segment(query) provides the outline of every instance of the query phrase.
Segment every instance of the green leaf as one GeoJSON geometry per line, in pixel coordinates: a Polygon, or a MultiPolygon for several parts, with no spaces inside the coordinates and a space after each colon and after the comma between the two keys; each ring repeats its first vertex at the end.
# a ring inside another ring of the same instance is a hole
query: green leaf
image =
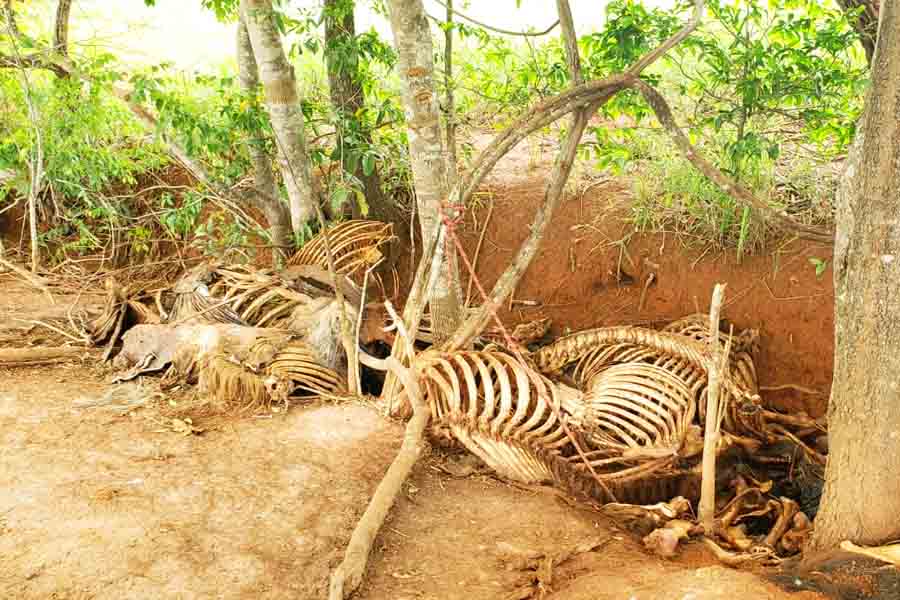
{"type": "Polygon", "coordinates": [[[813,257],[812,257],[808,260],[815,268],[815,273],[817,278],[820,278],[824,273],[828,265],[828,261],[813,257]]]}
{"type": "Polygon", "coordinates": [[[375,167],[375,160],[373,154],[365,154],[362,159],[362,169],[365,176],[371,176],[374,171],[375,167]]]}

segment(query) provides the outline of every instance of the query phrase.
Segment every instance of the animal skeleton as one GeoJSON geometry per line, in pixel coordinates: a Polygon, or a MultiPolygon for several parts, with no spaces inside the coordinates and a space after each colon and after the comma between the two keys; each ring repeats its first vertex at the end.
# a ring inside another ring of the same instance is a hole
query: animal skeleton
{"type": "MultiPolygon", "coordinates": [[[[350,276],[362,272],[380,262],[384,256],[380,247],[394,239],[392,224],[377,221],[359,220],[351,220],[340,223],[328,230],[328,238],[337,273],[350,276]]],[[[325,236],[320,233],[308,242],[288,260],[288,265],[314,265],[324,268],[328,268],[325,236]]]]}

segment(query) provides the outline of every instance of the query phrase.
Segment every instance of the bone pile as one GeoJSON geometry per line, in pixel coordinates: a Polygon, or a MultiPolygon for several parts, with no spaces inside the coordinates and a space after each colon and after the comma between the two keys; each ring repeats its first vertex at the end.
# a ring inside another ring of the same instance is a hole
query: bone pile
{"type": "MultiPolygon", "coordinates": [[[[670,556],[679,541],[699,532],[697,528],[684,526],[692,503],[695,507],[699,494],[708,366],[711,360],[707,315],[692,315],[658,330],[638,327],[607,327],[573,333],[528,353],[523,360],[495,337],[484,350],[448,353],[429,349],[415,361],[432,417],[431,434],[437,442],[465,447],[503,477],[527,484],[551,484],[589,502],[603,504],[608,514],[631,523],[645,537],[648,547],[670,556]]],[[[734,565],[746,560],[772,560],[798,551],[810,532],[825,458],[816,448],[824,439],[824,426],[803,414],[785,415],[766,406],[759,394],[755,365],[760,340],[756,330],[731,333],[728,371],[720,393],[727,405],[718,451],[719,474],[717,542],[706,536],[721,560],[734,565]]],[[[395,416],[409,416],[410,406],[402,394],[389,406],[395,416]]],[[[546,332],[546,322],[520,328],[546,332]]],[[[730,332],[721,335],[723,346],[730,332]]]]}
{"type": "MultiPolygon", "coordinates": [[[[292,398],[346,393],[347,360],[338,340],[342,307],[355,323],[363,299],[358,280],[382,259],[381,247],[392,239],[391,226],[372,221],[347,221],[328,231],[344,304],[340,303],[328,268],[323,236],[316,236],[289,260],[289,267],[279,271],[248,266],[203,263],[183,273],[174,285],[153,294],[108,280],[108,298],[103,311],[88,323],[87,334],[94,344],[106,344],[106,359],[120,341],[121,348],[112,364],[121,371],[116,380],[125,381],[149,373],[164,373],[163,382],[197,384],[200,391],[224,412],[250,413],[287,403],[292,398]]],[[[359,341],[364,347],[388,337],[382,332],[384,315],[381,306],[362,307],[363,323],[359,341]]]]}

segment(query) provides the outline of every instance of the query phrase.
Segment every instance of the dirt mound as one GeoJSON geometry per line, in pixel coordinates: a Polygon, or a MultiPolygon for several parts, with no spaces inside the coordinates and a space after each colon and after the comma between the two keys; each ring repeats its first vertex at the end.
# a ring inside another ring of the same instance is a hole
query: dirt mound
{"type": "Polygon", "coordinates": [[[323,596],[330,569],[337,563],[354,525],[399,444],[399,427],[387,423],[369,408],[359,405],[321,406],[293,411],[286,416],[235,423],[228,431],[185,437],[167,431],[149,432],[143,420],[117,417],[104,412],[72,410],[72,400],[103,393],[104,386],[86,382],[56,386],[46,374],[18,370],[14,391],[6,384],[0,396],[0,444],[4,449],[0,480],[0,596],[11,598],[311,598],[323,596]]]}

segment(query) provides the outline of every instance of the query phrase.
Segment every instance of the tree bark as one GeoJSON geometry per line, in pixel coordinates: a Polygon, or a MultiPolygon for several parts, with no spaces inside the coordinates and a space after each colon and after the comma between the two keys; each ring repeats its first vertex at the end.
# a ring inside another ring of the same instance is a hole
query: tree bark
{"type": "Polygon", "coordinates": [[[900,389],[896,380],[900,367],[900,293],[900,156],[900,62],[900,9],[894,1],[881,6],[883,11],[864,116],[862,154],[856,189],[847,197],[848,205],[838,208],[837,238],[834,254],[835,312],[835,367],[829,414],[829,453],[824,490],[812,544],[813,549],[831,549],[844,540],[867,545],[879,544],[900,537],[900,478],[900,389]]]}
{"type": "Polygon", "coordinates": [[[456,135],[456,120],[453,75],[453,38],[454,32],[452,24],[454,15],[453,0],[446,0],[446,28],[444,32],[445,41],[444,46],[444,75],[445,95],[444,106],[449,186],[454,187],[458,180],[458,165],[456,135]]]}
{"type": "Polygon", "coordinates": [[[297,93],[294,71],[285,54],[274,18],[274,13],[271,0],[241,0],[240,11],[248,30],[260,78],[264,87],[265,101],[275,136],[281,173],[288,195],[292,227],[295,234],[299,233],[306,222],[316,215],[314,203],[318,202],[312,179],[305,137],[303,117],[297,93]]]}
{"type": "MultiPolygon", "coordinates": [[[[377,166],[367,176],[360,161],[353,169],[347,160],[351,152],[372,143],[370,132],[362,129],[363,124],[356,115],[363,108],[365,99],[359,75],[357,51],[355,45],[354,0],[325,0],[323,7],[325,30],[325,55],[331,100],[337,117],[336,127],[338,144],[346,151],[342,153],[342,167],[362,182],[366,200],[372,216],[383,217],[390,215],[383,205],[386,203],[377,166]],[[361,139],[354,141],[348,136],[344,126],[353,121],[357,122],[361,129],[358,133],[361,139]]],[[[359,204],[354,202],[352,208],[354,218],[359,218],[361,214],[359,204]]]]}
{"type": "MultiPolygon", "coordinates": [[[[412,170],[424,248],[429,247],[437,235],[441,224],[443,206],[448,197],[447,165],[443,147],[437,99],[435,91],[433,46],[430,29],[421,0],[389,0],[390,19],[398,56],[398,64],[402,85],[402,97],[406,114],[412,170]]],[[[430,299],[430,310],[436,345],[453,335],[460,322],[462,313],[462,296],[455,249],[451,246],[446,252],[437,284],[430,299]]],[[[446,218],[456,218],[459,208],[446,205],[446,218]]]]}
{"type": "Polygon", "coordinates": [[[72,0],[59,0],[57,7],[54,31],[53,45],[55,51],[68,58],[68,41],[69,19],[72,0]]]}
{"type": "MultiPolygon", "coordinates": [[[[285,204],[278,200],[279,196],[275,177],[268,154],[264,151],[257,139],[250,142],[249,151],[254,172],[254,187],[268,197],[258,196],[257,205],[264,214],[268,223],[275,252],[276,263],[282,262],[287,256],[292,244],[290,215],[285,204]]],[[[259,84],[258,69],[253,53],[251,40],[244,19],[240,18],[237,28],[237,58],[240,89],[246,93],[254,93],[259,84]]]]}

